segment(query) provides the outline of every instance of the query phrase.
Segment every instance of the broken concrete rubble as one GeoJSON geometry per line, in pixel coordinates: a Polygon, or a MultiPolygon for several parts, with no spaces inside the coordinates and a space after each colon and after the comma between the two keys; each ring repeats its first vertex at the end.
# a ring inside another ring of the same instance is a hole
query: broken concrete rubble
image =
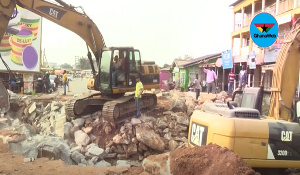
{"type": "MultiPolygon", "coordinates": [[[[20,102],[23,106],[23,110],[18,113],[20,120],[11,120],[11,124],[6,124],[17,128],[22,125],[23,130],[19,129],[20,134],[15,136],[14,142],[10,142],[10,149],[15,152],[30,157],[37,157],[44,156],[50,159],[60,159],[69,164],[76,164],[82,166],[96,166],[100,167],[117,165],[116,160],[121,160],[118,165],[133,166],[139,166],[141,161],[148,156],[166,151],[175,149],[183,145],[187,140],[187,131],[189,119],[185,112],[162,111],[160,117],[143,114],[140,118],[133,118],[118,125],[105,121],[101,116],[101,111],[86,115],[76,119],[71,120],[65,113],[65,106],[64,102],[58,101],[42,102],[28,98],[20,102]],[[43,151],[40,155],[41,147],[43,151]],[[29,114],[26,117],[25,113],[29,114]],[[26,122],[26,124],[21,123],[26,122]]],[[[10,115],[15,115],[16,112],[11,111],[10,115]]]]}
{"type": "Polygon", "coordinates": [[[165,149],[165,145],[163,141],[161,140],[160,136],[154,133],[153,130],[149,130],[148,128],[141,125],[142,126],[137,127],[136,130],[136,136],[138,140],[139,141],[151,148],[155,150],[162,151],[165,149]]]}
{"type": "Polygon", "coordinates": [[[87,146],[90,142],[91,141],[90,138],[86,133],[81,130],[76,130],[78,131],[75,131],[74,135],[76,144],[84,146],[87,146]]]}

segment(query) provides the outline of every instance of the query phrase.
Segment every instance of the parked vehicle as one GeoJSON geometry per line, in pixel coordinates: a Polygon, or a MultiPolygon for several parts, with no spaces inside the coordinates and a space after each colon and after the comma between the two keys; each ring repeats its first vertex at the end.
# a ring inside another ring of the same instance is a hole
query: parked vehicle
{"type": "Polygon", "coordinates": [[[68,73],[68,77],[67,77],[69,81],[72,81],[73,79],[73,75],[69,74],[68,73]]]}

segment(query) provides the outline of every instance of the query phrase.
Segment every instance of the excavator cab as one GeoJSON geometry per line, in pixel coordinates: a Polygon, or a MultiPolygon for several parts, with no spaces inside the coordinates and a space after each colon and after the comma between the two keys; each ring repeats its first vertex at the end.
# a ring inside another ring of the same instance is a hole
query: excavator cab
{"type": "Polygon", "coordinates": [[[141,62],[140,51],[135,49],[132,47],[111,47],[109,48],[104,48],[102,51],[101,64],[100,62],[99,69],[99,82],[94,81],[99,85],[99,89],[102,93],[109,94],[123,94],[130,91],[134,91],[136,82],[134,77],[142,75],[142,69],[141,62]]]}

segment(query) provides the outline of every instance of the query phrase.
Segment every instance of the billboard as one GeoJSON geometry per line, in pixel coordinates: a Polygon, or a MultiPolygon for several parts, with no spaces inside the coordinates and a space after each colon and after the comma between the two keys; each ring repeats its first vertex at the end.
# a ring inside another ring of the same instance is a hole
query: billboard
{"type": "Polygon", "coordinates": [[[222,52],[222,63],[223,69],[226,69],[233,68],[233,64],[231,50],[227,50],[227,51],[222,52]]]}
{"type": "MultiPolygon", "coordinates": [[[[6,31],[0,44],[0,52],[4,60],[12,71],[39,72],[40,68],[40,59],[41,37],[41,17],[27,10],[18,6],[14,9],[13,16],[14,18],[10,20],[6,31]]],[[[7,70],[5,66],[0,62],[0,70],[7,70]]]]}

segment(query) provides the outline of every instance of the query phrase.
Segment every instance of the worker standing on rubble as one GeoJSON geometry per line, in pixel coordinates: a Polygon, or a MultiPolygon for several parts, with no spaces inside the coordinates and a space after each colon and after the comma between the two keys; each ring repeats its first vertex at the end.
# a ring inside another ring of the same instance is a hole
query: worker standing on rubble
{"type": "Polygon", "coordinates": [[[136,117],[140,117],[141,116],[140,105],[141,97],[142,99],[143,85],[141,81],[140,82],[140,77],[138,76],[136,76],[136,84],[135,97],[135,101],[137,110],[136,117]]]}
{"type": "Polygon", "coordinates": [[[212,66],[210,65],[209,69],[205,69],[204,67],[204,72],[207,74],[206,79],[207,89],[207,93],[209,94],[211,87],[212,89],[211,93],[212,92],[214,94],[215,94],[215,90],[216,86],[215,85],[215,81],[217,77],[215,71],[214,71],[212,66]]]}
{"type": "Polygon", "coordinates": [[[194,81],[195,88],[196,94],[196,100],[198,100],[198,98],[200,95],[200,87],[201,89],[200,85],[201,87],[201,82],[199,78],[198,79],[198,74],[196,74],[196,79],[194,81]]]}
{"type": "Polygon", "coordinates": [[[65,69],[64,71],[62,79],[62,82],[64,90],[64,94],[62,95],[66,95],[66,91],[67,79],[67,74],[65,69]]]}

